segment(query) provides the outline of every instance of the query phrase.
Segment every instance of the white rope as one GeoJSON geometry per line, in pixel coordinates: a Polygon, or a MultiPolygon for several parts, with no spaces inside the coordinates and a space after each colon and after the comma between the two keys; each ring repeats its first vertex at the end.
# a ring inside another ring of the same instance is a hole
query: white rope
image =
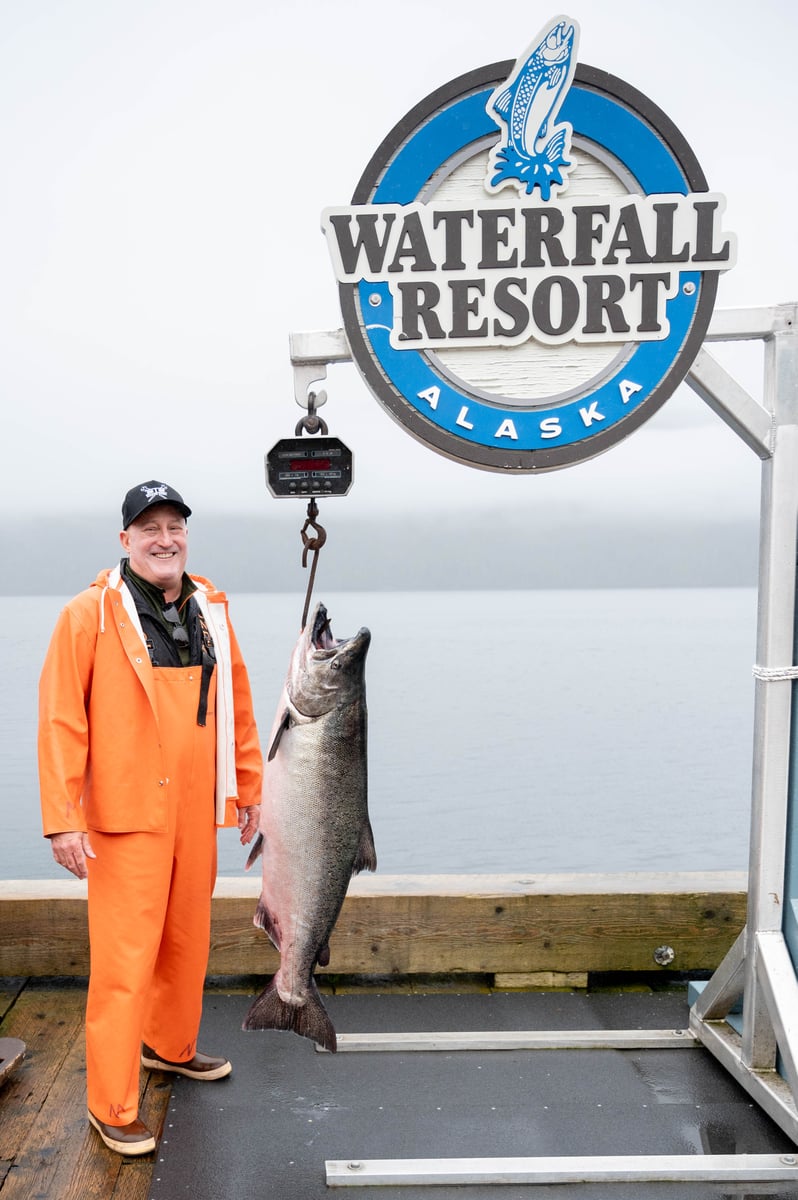
{"type": "Polygon", "coordinates": [[[752,669],[754,676],[758,679],[769,682],[774,681],[794,680],[798,678],[798,665],[794,666],[778,668],[766,668],[755,664],[752,669]]]}

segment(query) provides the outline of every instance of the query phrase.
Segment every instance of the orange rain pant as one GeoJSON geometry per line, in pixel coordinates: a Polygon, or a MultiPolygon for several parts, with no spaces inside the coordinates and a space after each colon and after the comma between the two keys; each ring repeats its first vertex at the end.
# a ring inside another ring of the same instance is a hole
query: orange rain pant
{"type": "Polygon", "coordinates": [[[209,950],[211,896],[216,876],[215,777],[215,671],[211,679],[206,727],[196,725],[201,669],[189,668],[154,668],[161,735],[166,757],[168,781],[168,831],[107,834],[91,831],[89,837],[97,859],[89,859],[88,903],[91,964],[86,1017],[87,1090],[89,1110],[101,1121],[121,1127],[138,1116],[141,1040],[169,1061],[186,1061],[195,1054],[209,950]]]}

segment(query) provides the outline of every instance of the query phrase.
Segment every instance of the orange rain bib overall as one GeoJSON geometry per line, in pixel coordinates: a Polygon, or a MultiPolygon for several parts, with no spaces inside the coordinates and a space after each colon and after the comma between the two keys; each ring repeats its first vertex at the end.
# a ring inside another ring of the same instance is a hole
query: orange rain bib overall
{"type": "Polygon", "coordinates": [[[96,859],[88,859],[91,966],[86,1016],[86,1036],[88,1108],[98,1119],[112,1125],[128,1125],[138,1114],[140,1052],[142,1040],[168,1061],[188,1061],[196,1050],[209,948],[211,897],[216,875],[216,830],[214,812],[216,724],[215,714],[216,670],[210,681],[206,726],[197,726],[201,667],[154,667],[160,733],[167,766],[168,827],[166,832],[89,833],[96,859]]]}

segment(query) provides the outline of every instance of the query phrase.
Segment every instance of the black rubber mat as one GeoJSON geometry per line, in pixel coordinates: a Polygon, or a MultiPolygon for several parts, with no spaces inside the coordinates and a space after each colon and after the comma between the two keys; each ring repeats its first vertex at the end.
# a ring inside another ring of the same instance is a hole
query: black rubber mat
{"type": "MultiPolygon", "coordinates": [[[[718,1200],[722,1197],[767,1196],[774,1200],[796,1200],[798,1189],[779,1185],[687,1184],[566,1184],[327,1188],[324,1160],[389,1158],[774,1153],[794,1153],[792,1143],[705,1050],[389,1052],[319,1054],[310,1042],[287,1032],[243,1033],[240,1028],[249,997],[207,994],[200,1047],[208,1053],[226,1053],[234,1063],[233,1076],[213,1084],[177,1079],[153,1175],[151,1200],[265,1200],[313,1200],[348,1195],[357,1200],[504,1200],[522,1197],[551,1200],[718,1200]]],[[[367,992],[324,998],[338,1032],[681,1028],[688,1022],[684,993],[610,994],[606,993],[378,994],[367,992]]]]}

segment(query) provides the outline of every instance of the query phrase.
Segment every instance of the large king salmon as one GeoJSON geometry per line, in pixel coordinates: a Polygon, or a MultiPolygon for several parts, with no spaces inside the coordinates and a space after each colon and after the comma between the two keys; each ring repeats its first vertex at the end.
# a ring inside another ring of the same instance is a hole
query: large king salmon
{"type": "Polygon", "coordinates": [[[313,979],[314,967],[329,963],[329,940],[353,873],[377,867],[367,803],[365,660],[372,635],[365,627],[349,640],[334,640],[325,607],[319,603],[295,645],[270,738],[265,771],[260,831],[248,860],[247,870],[262,852],[264,881],[253,923],[265,931],[280,953],[280,967],[264,991],[253,1001],[242,1028],[292,1030],[334,1052],[337,1038],[313,979]]]}

